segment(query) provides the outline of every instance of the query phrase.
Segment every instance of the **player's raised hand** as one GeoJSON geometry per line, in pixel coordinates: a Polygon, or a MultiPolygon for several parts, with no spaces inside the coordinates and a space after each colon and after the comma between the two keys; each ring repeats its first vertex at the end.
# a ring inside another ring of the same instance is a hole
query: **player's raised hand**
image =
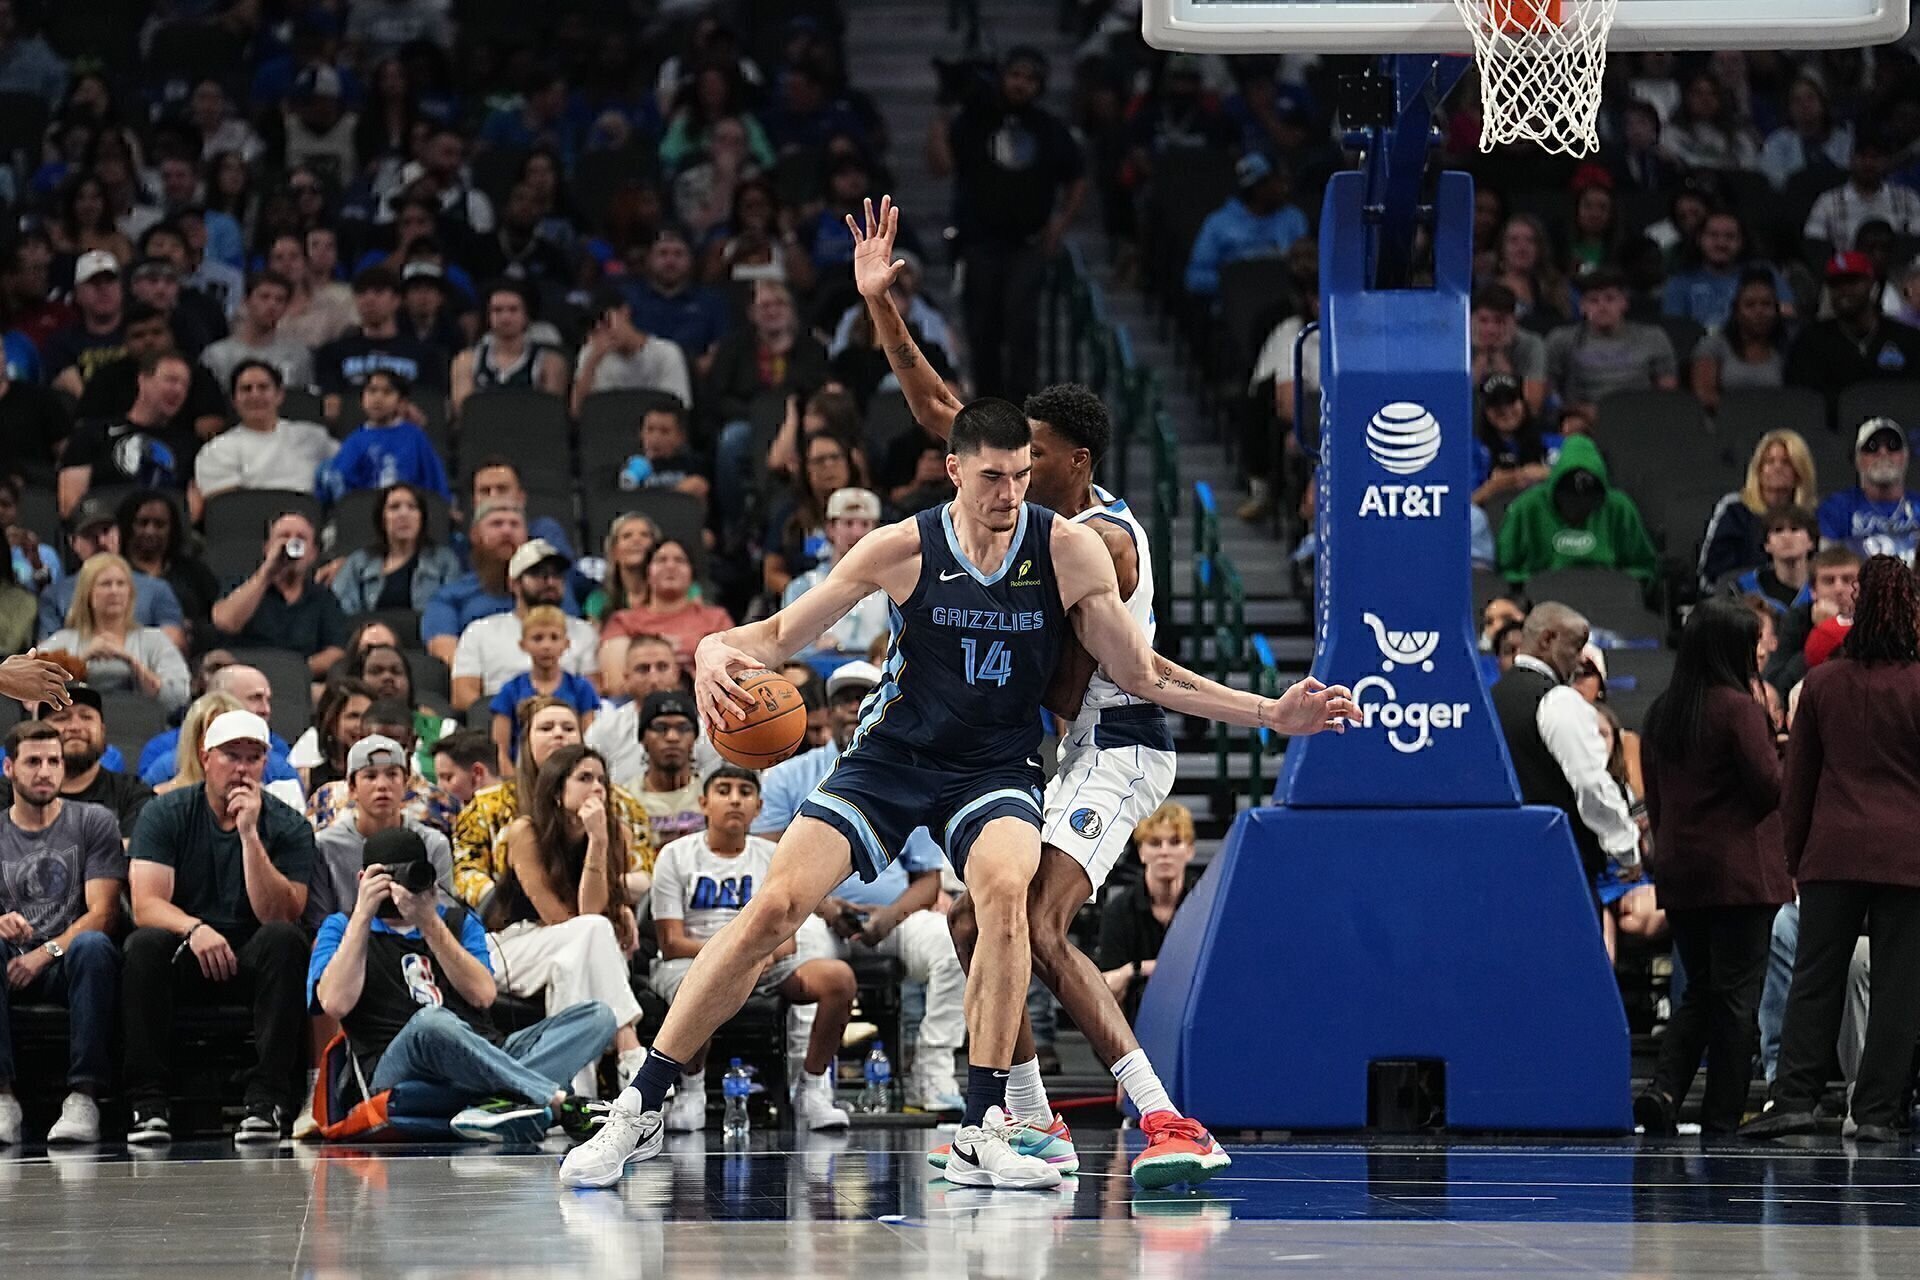
{"type": "Polygon", "coordinates": [[[727,643],[719,632],[707,636],[697,645],[694,678],[694,692],[696,703],[709,736],[724,726],[728,716],[739,721],[755,703],[753,697],[739,686],[732,674],[737,671],[762,668],[763,664],[749,654],[727,643]]]}
{"type": "Polygon", "coordinates": [[[855,283],[862,298],[876,298],[886,295],[905,265],[904,259],[896,260],[893,255],[900,214],[888,195],[883,195],[877,212],[870,196],[863,203],[864,225],[849,214],[844,218],[855,242],[853,262],[855,283]]]}
{"type": "Polygon", "coordinates": [[[1270,721],[1264,726],[1291,736],[1310,736],[1328,729],[1343,733],[1348,723],[1358,723],[1361,713],[1346,686],[1329,686],[1310,675],[1289,688],[1272,706],[1270,721]]]}

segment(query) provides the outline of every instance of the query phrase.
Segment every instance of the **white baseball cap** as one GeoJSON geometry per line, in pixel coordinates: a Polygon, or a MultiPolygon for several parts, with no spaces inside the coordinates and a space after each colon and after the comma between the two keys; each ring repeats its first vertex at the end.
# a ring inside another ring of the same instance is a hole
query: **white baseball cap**
{"type": "Polygon", "coordinates": [[[835,669],[826,682],[828,698],[836,696],[843,688],[854,685],[869,689],[879,684],[883,677],[881,671],[871,663],[861,660],[854,660],[846,663],[835,669]]]}
{"type": "Polygon", "coordinates": [[[203,750],[210,750],[238,741],[253,741],[265,746],[270,744],[271,732],[266,721],[253,712],[242,710],[226,711],[216,717],[207,728],[202,744],[203,750]]]}
{"type": "Polygon", "coordinates": [[[558,560],[565,564],[570,563],[567,556],[550,542],[541,538],[532,538],[515,551],[509,562],[508,575],[510,580],[518,578],[537,565],[549,560],[558,560]]]}
{"type": "Polygon", "coordinates": [[[101,275],[119,275],[121,270],[118,260],[110,253],[99,249],[80,254],[76,262],[74,277],[76,284],[83,284],[101,275]]]}
{"type": "Polygon", "coordinates": [[[862,516],[877,522],[881,517],[881,503],[877,495],[870,490],[857,487],[845,487],[833,492],[828,501],[825,514],[827,519],[862,516]]]}

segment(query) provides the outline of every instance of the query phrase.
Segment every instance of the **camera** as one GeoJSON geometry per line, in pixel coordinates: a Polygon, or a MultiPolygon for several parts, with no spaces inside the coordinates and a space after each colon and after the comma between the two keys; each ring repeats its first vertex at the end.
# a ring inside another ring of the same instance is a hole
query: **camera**
{"type": "Polygon", "coordinates": [[[388,873],[396,884],[410,892],[417,894],[429,891],[435,886],[437,877],[431,862],[424,860],[410,860],[394,863],[387,867],[388,873]]]}
{"type": "Polygon", "coordinates": [[[307,545],[304,538],[291,538],[284,545],[284,553],[289,560],[299,560],[304,558],[307,552],[307,545]]]}

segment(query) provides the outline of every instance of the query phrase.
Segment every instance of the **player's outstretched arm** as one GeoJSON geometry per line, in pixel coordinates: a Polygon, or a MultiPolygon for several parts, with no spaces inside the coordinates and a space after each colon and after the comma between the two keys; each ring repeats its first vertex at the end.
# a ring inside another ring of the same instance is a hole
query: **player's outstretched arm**
{"type": "Polygon", "coordinates": [[[732,677],[736,671],[773,668],[812,644],[866,596],[894,585],[896,598],[903,598],[911,589],[919,564],[919,533],[912,520],[874,530],[834,565],[826,578],[769,618],[704,637],[696,649],[694,696],[710,732],[729,715],[740,718],[754,702],[732,677]]]}
{"type": "Polygon", "coordinates": [[[1056,572],[1081,643],[1122,690],[1173,711],[1246,727],[1263,727],[1294,736],[1308,736],[1330,728],[1341,732],[1348,721],[1358,721],[1358,709],[1346,687],[1325,685],[1311,677],[1291,687],[1280,699],[1267,699],[1218,684],[1154,652],[1121,601],[1110,556],[1096,535],[1084,528],[1058,520],[1053,544],[1056,572]]]}
{"type": "Polygon", "coordinates": [[[920,352],[889,290],[906,263],[893,257],[900,213],[889,196],[883,195],[877,212],[870,196],[864,202],[864,224],[848,214],[846,221],[856,245],[853,263],[856,285],[867,306],[880,345],[917,422],[942,440],[950,439],[953,420],[963,406],[920,352]]]}

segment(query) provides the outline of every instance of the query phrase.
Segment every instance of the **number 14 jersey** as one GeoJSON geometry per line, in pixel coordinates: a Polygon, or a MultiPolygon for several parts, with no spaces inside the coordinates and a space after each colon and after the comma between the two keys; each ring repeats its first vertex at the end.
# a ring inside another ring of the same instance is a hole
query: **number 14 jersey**
{"type": "Polygon", "coordinates": [[[1042,703],[1070,623],[1063,609],[1051,556],[1053,512],[1031,503],[1022,505],[1006,558],[985,572],[973,566],[960,550],[948,503],[917,515],[922,561],[918,581],[906,602],[892,606],[892,634],[881,684],[867,697],[853,746],[870,741],[912,754],[916,765],[966,770],[1036,759],[1043,734],[1042,703]]]}

